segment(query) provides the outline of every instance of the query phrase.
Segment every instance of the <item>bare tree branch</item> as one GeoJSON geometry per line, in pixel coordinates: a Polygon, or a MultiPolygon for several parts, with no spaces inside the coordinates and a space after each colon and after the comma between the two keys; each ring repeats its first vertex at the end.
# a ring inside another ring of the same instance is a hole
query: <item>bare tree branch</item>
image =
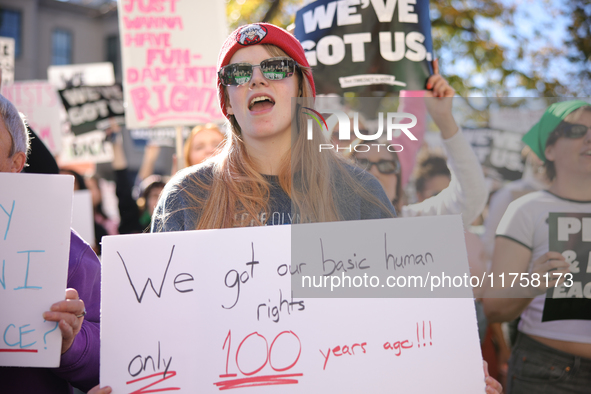
{"type": "Polygon", "coordinates": [[[264,17],[263,18],[263,22],[270,22],[275,16],[280,9],[281,1],[282,0],[268,0],[271,4],[264,17]]]}

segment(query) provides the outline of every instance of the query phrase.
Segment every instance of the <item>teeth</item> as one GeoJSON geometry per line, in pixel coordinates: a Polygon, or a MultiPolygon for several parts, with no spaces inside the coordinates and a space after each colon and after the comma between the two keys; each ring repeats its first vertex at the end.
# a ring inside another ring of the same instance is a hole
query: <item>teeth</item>
{"type": "Polygon", "coordinates": [[[260,96],[258,97],[254,97],[256,98],[252,99],[249,105],[249,108],[251,108],[256,102],[263,101],[267,100],[273,102],[270,97],[266,96],[260,96]]]}

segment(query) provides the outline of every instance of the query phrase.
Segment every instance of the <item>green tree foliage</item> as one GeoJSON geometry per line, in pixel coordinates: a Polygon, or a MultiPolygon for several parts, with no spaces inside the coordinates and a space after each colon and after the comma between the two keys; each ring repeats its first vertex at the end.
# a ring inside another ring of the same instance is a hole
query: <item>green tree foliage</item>
{"type": "Polygon", "coordinates": [[[285,28],[294,22],[296,12],[303,4],[302,0],[229,0],[227,3],[227,11],[228,23],[232,29],[245,24],[256,22],[268,22],[285,28]]]}
{"type": "MultiPolygon", "coordinates": [[[[527,0],[518,3],[505,0],[436,0],[430,2],[433,41],[435,52],[439,58],[442,71],[461,96],[479,95],[493,97],[500,97],[512,95],[530,96],[591,96],[591,0],[543,0],[537,4],[542,11],[543,15],[530,10],[533,1],[527,0]],[[563,42],[557,42],[554,36],[556,19],[567,23],[563,42]]],[[[227,0],[227,13],[230,27],[234,28],[244,24],[263,21],[286,27],[294,22],[296,11],[303,5],[303,0],[227,0]]]]}
{"type": "Polygon", "coordinates": [[[578,70],[571,74],[574,82],[583,84],[581,91],[589,97],[591,94],[591,0],[568,0],[567,13],[570,13],[571,24],[567,27],[569,38],[565,44],[569,47],[568,58],[570,62],[578,66],[578,70]]]}

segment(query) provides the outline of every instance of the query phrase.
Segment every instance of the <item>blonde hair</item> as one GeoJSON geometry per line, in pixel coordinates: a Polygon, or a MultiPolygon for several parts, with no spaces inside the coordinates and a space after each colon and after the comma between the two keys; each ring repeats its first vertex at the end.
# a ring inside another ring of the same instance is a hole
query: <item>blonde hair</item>
{"type": "MultiPolygon", "coordinates": [[[[206,123],[208,124],[195,126],[191,131],[190,135],[187,139],[183,148],[184,162],[184,167],[188,167],[196,163],[191,164],[189,161],[189,158],[193,143],[194,137],[200,132],[204,130],[213,130],[218,132],[222,137],[224,141],[226,138],[226,136],[220,129],[216,124],[212,123],[206,123]]],[[[217,148],[221,150],[221,147],[217,148]]]]}
{"type": "MultiPolygon", "coordinates": [[[[300,95],[303,106],[292,100],[292,113],[296,114],[292,119],[292,130],[298,130],[292,136],[291,154],[286,155],[281,164],[278,177],[279,185],[292,200],[292,217],[301,223],[334,221],[343,219],[342,207],[337,208],[335,202],[337,197],[335,175],[340,175],[339,183],[344,182],[351,187],[354,193],[381,208],[385,213],[389,213],[388,208],[361,186],[345,168],[345,160],[332,151],[317,152],[317,147],[325,141],[319,128],[315,124],[312,140],[308,142],[303,127],[306,123],[307,118],[298,107],[314,107],[313,91],[306,75],[311,73],[310,68],[297,65],[297,75],[300,95]]],[[[255,225],[263,225],[260,213],[269,211],[270,185],[267,179],[257,171],[242,139],[240,126],[233,115],[229,115],[229,122],[231,133],[222,153],[211,159],[213,175],[210,183],[195,178],[196,186],[206,192],[199,195],[189,195],[195,204],[191,209],[197,210],[198,218],[197,229],[229,228],[235,226],[235,218],[247,213],[255,225]]],[[[285,52],[273,45],[262,44],[272,57],[287,56],[285,52]]],[[[227,92],[224,87],[224,100],[228,100],[227,92]]]]}

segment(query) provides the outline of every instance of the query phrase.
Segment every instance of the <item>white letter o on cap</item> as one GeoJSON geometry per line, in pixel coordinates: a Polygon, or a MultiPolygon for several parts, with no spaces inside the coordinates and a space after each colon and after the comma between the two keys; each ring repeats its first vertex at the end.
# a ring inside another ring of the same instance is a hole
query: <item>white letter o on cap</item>
{"type": "Polygon", "coordinates": [[[345,44],[341,38],[337,36],[332,35],[323,37],[317,44],[316,50],[317,56],[318,61],[326,65],[334,65],[340,63],[344,59],[345,55],[345,44]]]}

